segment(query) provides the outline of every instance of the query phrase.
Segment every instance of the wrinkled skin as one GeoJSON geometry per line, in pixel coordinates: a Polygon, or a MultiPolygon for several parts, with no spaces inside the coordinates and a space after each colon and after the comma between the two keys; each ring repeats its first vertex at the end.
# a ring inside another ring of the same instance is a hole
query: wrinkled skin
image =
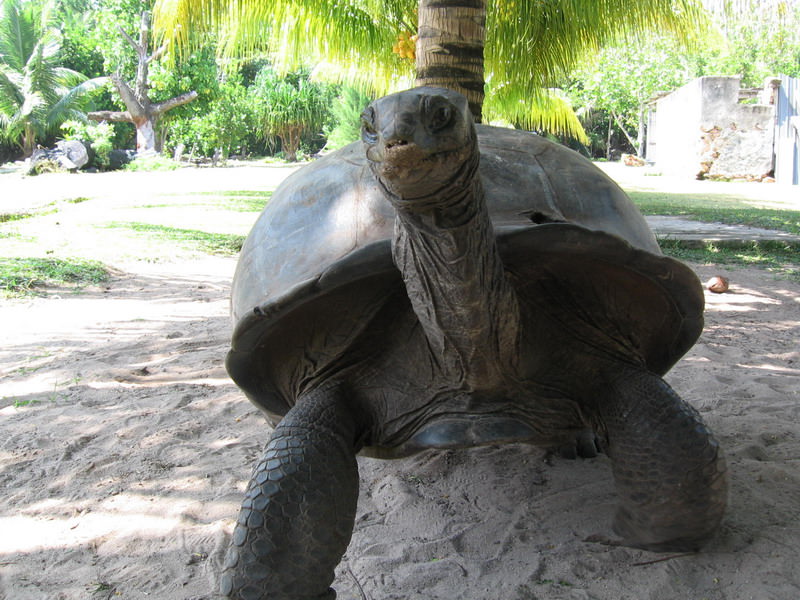
{"type": "MultiPolygon", "coordinates": [[[[254,337],[245,363],[234,348],[227,362],[232,375],[268,413],[283,399],[290,408],[276,428],[248,487],[221,580],[221,593],[235,599],[307,600],[336,597],[329,584],[351,536],[358,492],[356,455],[360,450],[378,456],[402,456],[427,448],[455,448],[508,441],[573,448],[579,454],[593,455],[596,441],[611,459],[620,504],[613,526],[622,544],[659,551],[697,549],[715,532],[723,515],[727,491],[725,464],[717,443],[698,415],[648,365],[652,360],[645,336],[662,289],[647,277],[647,266],[669,259],[648,256],[610,235],[555,222],[514,234],[504,243],[514,251],[503,256],[496,241],[479,173],[478,140],[463,96],[446,90],[420,88],[382,98],[365,110],[362,136],[369,167],[395,215],[391,252],[395,268],[379,272],[368,284],[352,278],[323,296],[326,302],[305,315],[305,303],[280,317],[290,323],[280,341],[287,348],[303,343],[303,358],[274,368],[272,359],[252,362],[252,358],[280,351],[254,337]],[[626,260],[590,262],[605,251],[626,260]],[[250,384],[253,367],[266,383],[250,384]],[[314,346],[322,327],[325,343],[314,346]]],[[[257,309],[238,336],[245,340],[252,323],[276,321],[280,303],[257,309]]]]}

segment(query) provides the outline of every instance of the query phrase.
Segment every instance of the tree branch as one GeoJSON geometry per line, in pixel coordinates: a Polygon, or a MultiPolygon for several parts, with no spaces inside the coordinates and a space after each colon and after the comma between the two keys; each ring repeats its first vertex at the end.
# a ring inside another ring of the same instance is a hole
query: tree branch
{"type": "Polygon", "coordinates": [[[121,97],[131,115],[136,117],[143,116],[146,112],[146,108],[136,97],[128,84],[123,80],[119,74],[110,75],[111,80],[121,97]]]}
{"type": "Polygon", "coordinates": [[[136,51],[138,55],[140,52],[140,46],[120,25],[118,28],[120,32],[136,51]]]}
{"type": "Polygon", "coordinates": [[[88,113],[87,117],[92,120],[100,122],[104,121],[121,122],[127,122],[132,123],[133,119],[131,115],[128,111],[94,111],[88,113]]]}
{"type": "Polygon", "coordinates": [[[186,104],[197,98],[198,94],[196,91],[191,91],[152,106],[152,114],[156,116],[160,115],[178,106],[186,104]]]}
{"type": "Polygon", "coordinates": [[[147,110],[149,110],[150,101],[148,97],[148,68],[150,61],[147,55],[148,47],[148,38],[150,23],[150,16],[148,11],[142,11],[141,18],[138,46],[138,58],[137,71],[135,83],[135,95],[140,104],[147,110]]]}
{"type": "Polygon", "coordinates": [[[147,11],[143,11],[141,17],[140,30],[139,41],[139,45],[143,50],[146,54],[148,44],[150,25],[151,24],[150,13],[147,11]]]}
{"type": "Polygon", "coordinates": [[[633,148],[635,152],[639,153],[639,148],[637,144],[631,137],[623,125],[620,119],[615,112],[616,111],[610,110],[611,114],[614,120],[633,148]]]}

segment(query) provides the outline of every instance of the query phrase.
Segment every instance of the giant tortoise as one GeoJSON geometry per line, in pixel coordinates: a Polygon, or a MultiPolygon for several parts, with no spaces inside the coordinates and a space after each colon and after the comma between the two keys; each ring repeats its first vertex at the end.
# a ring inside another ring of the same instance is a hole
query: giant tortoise
{"type": "Polygon", "coordinates": [[[621,189],[582,156],[538,136],[513,130],[474,125],[463,96],[444,89],[418,88],[377,99],[363,114],[362,140],[299,170],[279,187],[245,242],[233,282],[231,311],[236,325],[226,367],[233,379],[276,427],[249,484],[222,573],[221,592],[231,598],[285,600],[335,598],[330,582],[352,534],[358,491],[357,453],[390,458],[425,450],[520,442],[594,455],[596,446],[611,458],[619,506],[613,525],[617,543],[658,551],[697,549],[717,530],[726,504],[726,474],[721,450],[699,416],[661,378],[692,345],[702,330],[703,293],[696,275],[682,263],[662,255],[644,219],[621,189]]]}

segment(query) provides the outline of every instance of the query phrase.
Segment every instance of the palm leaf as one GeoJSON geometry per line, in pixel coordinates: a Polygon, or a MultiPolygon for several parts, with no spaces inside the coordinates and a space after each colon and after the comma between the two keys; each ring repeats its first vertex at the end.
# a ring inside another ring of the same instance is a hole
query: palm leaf
{"type": "Polygon", "coordinates": [[[0,6],[0,62],[4,63],[14,70],[20,71],[25,65],[27,54],[24,40],[30,36],[25,33],[25,22],[20,13],[21,9],[19,0],[4,0],[0,6]]]}
{"type": "MultiPolygon", "coordinates": [[[[232,59],[252,56],[266,51],[283,71],[291,69],[299,63],[312,64],[325,61],[322,71],[331,77],[380,93],[397,86],[411,74],[412,64],[393,55],[391,48],[399,31],[416,28],[415,3],[411,0],[156,0],[154,26],[157,39],[164,40],[179,53],[197,46],[210,34],[220,35],[220,53],[232,59]]],[[[565,75],[588,54],[613,41],[635,38],[640,32],[654,29],[673,33],[686,44],[691,44],[699,24],[706,22],[700,0],[581,0],[487,0],[485,60],[486,81],[512,98],[505,104],[517,111],[517,99],[530,99],[532,112],[546,94],[543,90],[557,86],[565,75]]]]}
{"type": "Polygon", "coordinates": [[[20,106],[24,103],[24,95],[21,90],[23,81],[21,74],[15,71],[6,65],[0,64],[0,114],[10,114],[18,110],[20,106]]]}
{"type": "Polygon", "coordinates": [[[416,20],[413,14],[415,3],[408,0],[392,0],[380,2],[375,0],[242,0],[235,2],[223,2],[219,0],[157,0],[155,8],[154,32],[157,39],[164,41],[174,49],[173,55],[188,51],[200,45],[209,31],[218,37],[218,50],[221,56],[229,60],[244,60],[268,52],[278,71],[285,73],[304,65],[324,63],[320,71],[333,79],[350,82],[360,88],[368,88],[386,92],[399,75],[410,75],[411,63],[399,60],[391,51],[397,34],[416,20]]]}
{"type": "Polygon", "coordinates": [[[494,82],[513,88],[513,96],[522,97],[531,96],[558,83],[588,55],[611,43],[626,39],[634,43],[636,36],[654,30],[673,33],[685,44],[691,44],[707,19],[700,3],[694,0],[649,0],[645,2],[631,2],[627,0],[603,0],[543,2],[539,0],[490,0],[487,9],[486,71],[494,82]]]}
{"type": "Polygon", "coordinates": [[[40,137],[55,131],[64,118],[74,118],[79,116],[80,101],[88,91],[100,85],[97,81],[81,83],[87,78],[75,71],[59,66],[58,57],[61,46],[61,33],[53,26],[55,0],[41,1],[0,0],[0,113],[4,138],[18,142],[21,135],[26,137],[29,145],[32,141],[31,134],[40,137]]]}
{"type": "MultiPolygon", "coordinates": [[[[70,120],[86,121],[86,116],[82,104],[88,94],[97,89],[105,86],[109,79],[108,77],[98,77],[91,79],[85,80],[81,83],[71,88],[64,93],[56,103],[50,106],[44,119],[48,132],[56,131],[63,122],[70,120]]],[[[85,79],[85,77],[73,71],[73,74],[85,79]]]]}
{"type": "Polygon", "coordinates": [[[513,95],[513,90],[497,89],[489,87],[484,106],[484,114],[487,120],[502,119],[529,130],[572,138],[584,144],[588,144],[589,140],[581,123],[574,111],[570,102],[560,90],[554,89],[541,90],[533,97],[520,98],[513,95]]]}
{"type": "Polygon", "coordinates": [[[49,40],[42,39],[34,46],[23,70],[26,81],[26,86],[30,93],[35,93],[45,98],[50,101],[55,101],[57,97],[56,89],[58,85],[58,81],[53,71],[53,62],[46,57],[49,40]]]}

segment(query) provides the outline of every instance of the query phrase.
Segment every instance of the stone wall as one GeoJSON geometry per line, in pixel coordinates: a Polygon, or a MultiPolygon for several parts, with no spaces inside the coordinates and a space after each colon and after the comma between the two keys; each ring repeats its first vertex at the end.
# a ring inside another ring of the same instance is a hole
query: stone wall
{"type": "Polygon", "coordinates": [[[776,80],[768,80],[763,90],[741,90],[739,77],[702,77],[655,101],[651,114],[646,157],[666,174],[702,178],[762,180],[772,174],[776,80]]]}

